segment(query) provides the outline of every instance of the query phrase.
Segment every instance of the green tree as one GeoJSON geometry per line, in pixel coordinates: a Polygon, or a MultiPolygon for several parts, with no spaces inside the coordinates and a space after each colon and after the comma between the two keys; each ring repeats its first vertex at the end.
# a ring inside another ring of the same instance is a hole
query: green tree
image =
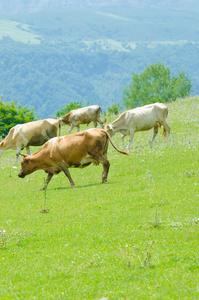
{"type": "Polygon", "coordinates": [[[5,137],[8,133],[10,129],[14,126],[18,124],[21,124],[35,120],[36,120],[36,117],[34,113],[34,109],[29,109],[25,106],[26,107],[22,107],[21,104],[14,101],[10,102],[12,103],[4,102],[0,98],[0,136],[5,137]]]}
{"type": "Polygon", "coordinates": [[[73,102],[72,102],[69,104],[68,104],[62,109],[56,112],[56,117],[60,117],[63,116],[72,110],[79,108],[82,108],[82,103],[78,101],[77,102],[75,101],[73,102]]]}
{"type": "Polygon", "coordinates": [[[118,115],[122,108],[122,105],[119,103],[115,103],[117,102],[113,103],[113,105],[108,107],[108,115],[109,115],[113,114],[118,115]]]}
{"type": "Polygon", "coordinates": [[[188,96],[192,90],[192,87],[190,79],[186,76],[184,72],[182,70],[179,75],[178,77],[173,77],[171,78],[171,82],[170,86],[171,86],[172,95],[171,100],[176,100],[176,99],[181,97],[182,98],[188,96]]]}
{"type": "Polygon", "coordinates": [[[158,63],[153,65],[149,65],[140,75],[133,73],[132,78],[130,85],[124,88],[123,93],[123,100],[125,107],[129,109],[135,107],[152,103],[159,102],[163,102],[174,101],[180,97],[185,97],[189,95],[192,89],[191,80],[186,76],[184,72],[179,73],[179,77],[170,77],[170,69],[165,67],[163,63],[158,63]]]}

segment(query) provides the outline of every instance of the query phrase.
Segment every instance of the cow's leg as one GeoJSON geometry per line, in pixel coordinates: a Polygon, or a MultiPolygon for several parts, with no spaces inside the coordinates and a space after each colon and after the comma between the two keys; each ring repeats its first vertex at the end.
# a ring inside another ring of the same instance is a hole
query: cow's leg
{"type": "Polygon", "coordinates": [[[130,151],[131,145],[133,141],[134,134],[135,132],[134,131],[130,131],[130,135],[128,149],[130,153],[130,151]]]}
{"type": "Polygon", "coordinates": [[[103,167],[102,179],[102,183],[106,183],[107,181],[108,174],[110,166],[110,164],[106,157],[107,155],[107,153],[104,153],[104,155],[97,155],[99,156],[95,157],[95,160],[100,161],[98,162],[102,163],[103,167]]]}
{"type": "Polygon", "coordinates": [[[64,162],[62,163],[60,163],[59,166],[64,172],[65,174],[68,178],[72,188],[73,188],[75,184],[74,183],[72,179],[69,171],[64,162]]]}
{"type": "Polygon", "coordinates": [[[74,127],[74,125],[72,123],[69,129],[69,134],[71,134],[71,132],[74,127]]]}
{"type": "Polygon", "coordinates": [[[45,186],[40,190],[45,190],[47,187],[49,183],[53,176],[53,174],[48,173],[48,177],[47,175],[45,186]]]}
{"type": "Polygon", "coordinates": [[[163,129],[162,136],[165,138],[167,134],[167,132],[166,130],[163,125],[163,129]]]}
{"type": "Polygon", "coordinates": [[[21,146],[17,146],[16,160],[15,163],[17,164],[18,163],[18,159],[20,154],[20,152],[22,148],[21,146]]]}
{"type": "Polygon", "coordinates": [[[122,144],[124,148],[125,146],[124,139],[126,136],[124,133],[122,136],[122,144]]]}
{"type": "Polygon", "coordinates": [[[78,124],[77,126],[77,132],[81,131],[80,130],[80,126],[78,124]]]}
{"type": "Polygon", "coordinates": [[[154,127],[154,132],[151,142],[153,142],[158,132],[158,127],[160,126],[156,125],[154,127]]]}
{"type": "Polygon", "coordinates": [[[31,155],[29,146],[26,146],[26,150],[27,154],[31,155]]]}
{"type": "MultiPolygon", "coordinates": [[[[104,127],[104,123],[98,118],[97,117],[97,122],[100,124],[103,129],[104,127]]],[[[95,127],[97,127],[96,125],[95,127]]]]}
{"type": "Polygon", "coordinates": [[[110,164],[108,160],[107,160],[104,156],[102,160],[103,168],[102,179],[102,183],[103,183],[107,182],[108,172],[109,172],[110,164]]]}
{"type": "Polygon", "coordinates": [[[93,120],[94,127],[96,128],[97,126],[97,121],[95,120],[93,120]]]}
{"type": "Polygon", "coordinates": [[[166,121],[163,121],[162,124],[164,127],[167,133],[168,137],[169,140],[170,136],[170,128],[166,121]]]}

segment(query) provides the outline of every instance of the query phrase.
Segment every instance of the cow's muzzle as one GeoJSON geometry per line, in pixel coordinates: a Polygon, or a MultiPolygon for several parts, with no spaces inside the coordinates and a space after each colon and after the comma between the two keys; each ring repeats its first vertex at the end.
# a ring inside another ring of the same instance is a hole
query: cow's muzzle
{"type": "Polygon", "coordinates": [[[23,178],[25,177],[25,174],[21,172],[19,172],[18,177],[23,178]]]}

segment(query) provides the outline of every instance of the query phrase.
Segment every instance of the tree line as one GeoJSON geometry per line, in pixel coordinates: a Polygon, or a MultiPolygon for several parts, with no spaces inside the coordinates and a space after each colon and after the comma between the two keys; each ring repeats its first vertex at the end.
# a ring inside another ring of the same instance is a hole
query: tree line
{"type": "Polygon", "coordinates": [[[0,42],[0,64],[2,72],[0,74],[0,91],[8,102],[15,100],[21,103],[22,106],[34,107],[36,113],[41,119],[55,115],[57,110],[74,101],[81,101],[84,107],[88,101],[92,104],[99,104],[104,111],[115,102],[122,102],[122,92],[124,87],[129,83],[132,72],[140,74],[146,67],[150,63],[164,62],[164,64],[170,68],[171,74],[177,76],[178,72],[182,69],[190,76],[194,89],[194,94],[197,94],[199,90],[199,83],[197,69],[199,64],[197,58],[197,50],[199,50],[199,44],[194,45],[190,44],[182,47],[175,45],[164,46],[160,45],[153,48],[147,46],[139,43],[134,51],[106,51],[98,48],[94,51],[87,49],[81,49],[78,43],[72,43],[72,46],[66,45],[48,44],[45,39],[40,45],[25,45],[21,43],[14,42],[8,38],[3,38],[0,42]]]}
{"type": "MultiPolygon", "coordinates": [[[[176,76],[171,76],[170,68],[165,67],[163,63],[159,63],[155,64],[150,64],[141,74],[133,73],[130,84],[123,89],[123,105],[116,102],[111,106],[108,106],[106,114],[113,114],[117,115],[122,109],[131,109],[135,107],[157,102],[165,103],[170,101],[174,101],[178,98],[183,98],[191,94],[192,88],[191,79],[182,71],[176,76]]],[[[11,128],[17,124],[22,124],[39,119],[34,112],[34,108],[28,108],[15,101],[8,102],[4,102],[1,95],[0,104],[0,136],[5,137],[11,128]]],[[[57,111],[55,117],[60,117],[66,114],[73,109],[81,108],[83,106],[81,101],[74,101],[57,111]]],[[[90,105],[88,101],[86,105],[90,105]]]]}

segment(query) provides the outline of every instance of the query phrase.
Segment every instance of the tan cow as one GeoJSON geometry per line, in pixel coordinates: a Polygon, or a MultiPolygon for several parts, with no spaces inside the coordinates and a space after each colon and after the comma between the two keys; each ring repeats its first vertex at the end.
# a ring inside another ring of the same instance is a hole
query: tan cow
{"type": "Polygon", "coordinates": [[[72,110],[67,114],[60,118],[62,123],[70,126],[69,130],[69,134],[70,134],[73,128],[76,127],[77,127],[77,132],[81,131],[79,125],[82,124],[86,124],[88,125],[92,120],[95,128],[96,127],[98,122],[104,129],[104,124],[106,120],[106,119],[104,116],[105,120],[103,123],[100,119],[100,112],[102,113],[101,107],[98,105],[93,105],[91,106],[85,107],[73,110],[72,110]]]}
{"type": "Polygon", "coordinates": [[[51,138],[57,136],[58,127],[60,130],[60,122],[59,120],[51,119],[43,119],[45,120],[40,120],[17,125],[11,128],[8,134],[5,138],[0,144],[0,156],[8,149],[10,149],[17,150],[16,159],[16,163],[18,160],[19,154],[21,150],[25,147],[28,154],[30,154],[30,151],[29,146],[40,146],[42,145],[51,138]]]}
{"type": "Polygon", "coordinates": [[[61,137],[56,137],[51,139],[42,146],[42,148],[35,153],[31,155],[23,155],[24,157],[21,162],[21,168],[18,176],[22,178],[31,173],[37,170],[42,169],[48,174],[46,181],[46,186],[47,186],[54,174],[58,174],[59,172],[63,171],[68,178],[72,187],[74,187],[74,183],[72,179],[68,169],[72,167],[78,168],[82,168],[87,166],[91,164],[97,165],[101,162],[103,164],[102,183],[106,183],[110,164],[107,158],[108,141],[110,141],[113,147],[119,152],[123,154],[130,155],[130,154],[124,151],[121,151],[116,148],[113,143],[108,132],[102,129],[92,128],[94,129],[90,129],[70,135],[61,137]]]}
{"type": "Polygon", "coordinates": [[[105,126],[105,130],[107,130],[110,134],[112,136],[118,132],[122,133],[122,143],[124,147],[124,137],[130,134],[129,144],[128,148],[130,152],[130,149],[135,132],[140,131],[151,130],[149,129],[154,128],[154,132],[152,140],[153,141],[158,132],[158,128],[163,124],[163,131],[165,135],[165,129],[168,134],[168,139],[170,134],[170,128],[167,123],[166,120],[168,113],[168,109],[166,105],[162,103],[156,103],[152,104],[139,107],[135,108],[124,112],[114,121],[110,124],[105,126]]]}

